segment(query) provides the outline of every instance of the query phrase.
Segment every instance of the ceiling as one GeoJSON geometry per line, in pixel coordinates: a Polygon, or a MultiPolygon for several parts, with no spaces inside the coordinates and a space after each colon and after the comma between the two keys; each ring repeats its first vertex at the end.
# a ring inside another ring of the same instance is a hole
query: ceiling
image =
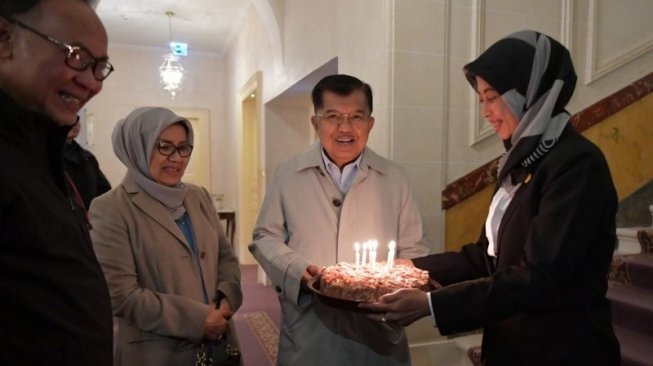
{"type": "Polygon", "coordinates": [[[167,48],[169,37],[168,18],[164,12],[171,11],[175,13],[171,20],[172,24],[172,40],[178,42],[184,42],[188,44],[188,53],[199,52],[223,55],[227,49],[231,40],[240,26],[250,0],[99,0],[96,9],[107,30],[110,43],[139,46],[167,48]]]}

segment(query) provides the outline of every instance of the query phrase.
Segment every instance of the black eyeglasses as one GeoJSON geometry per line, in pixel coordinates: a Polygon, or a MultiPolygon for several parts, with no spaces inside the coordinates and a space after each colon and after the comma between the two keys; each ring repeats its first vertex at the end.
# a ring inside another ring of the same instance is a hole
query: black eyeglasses
{"type": "Polygon", "coordinates": [[[191,155],[193,148],[193,146],[189,144],[175,145],[170,142],[163,140],[156,140],[156,146],[159,152],[160,153],[165,156],[172,156],[177,151],[181,157],[187,157],[191,155]]]}
{"type": "Polygon", "coordinates": [[[96,58],[87,50],[80,46],[74,46],[60,41],[52,37],[46,35],[18,20],[14,18],[8,19],[14,24],[23,28],[56,45],[67,53],[65,61],[66,65],[72,69],[78,71],[83,71],[90,67],[92,69],[94,77],[97,81],[103,81],[115,70],[111,63],[104,57],[96,58]]]}
{"type": "Polygon", "coordinates": [[[370,119],[370,115],[365,113],[360,112],[356,112],[349,114],[336,111],[330,111],[323,114],[314,115],[326,122],[332,126],[339,126],[347,120],[352,126],[357,127],[363,126],[370,119]]]}

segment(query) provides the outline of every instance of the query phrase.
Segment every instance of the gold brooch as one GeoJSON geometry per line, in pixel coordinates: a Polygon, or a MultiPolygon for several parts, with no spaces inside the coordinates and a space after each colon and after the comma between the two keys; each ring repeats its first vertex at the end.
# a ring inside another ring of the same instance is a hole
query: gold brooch
{"type": "Polygon", "coordinates": [[[530,181],[532,177],[531,173],[528,173],[524,180],[524,184],[526,184],[530,181]]]}

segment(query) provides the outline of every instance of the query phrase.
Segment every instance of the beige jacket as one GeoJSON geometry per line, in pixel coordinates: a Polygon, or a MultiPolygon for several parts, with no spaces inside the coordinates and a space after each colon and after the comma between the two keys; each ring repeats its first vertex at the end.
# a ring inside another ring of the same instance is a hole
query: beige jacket
{"type": "Polygon", "coordinates": [[[422,220],[404,171],[396,164],[383,158],[366,148],[357,174],[350,190],[344,198],[324,168],[319,143],[312,148],[281,165],[270,184],[253,234],[254,240],[249,249],[270,278],[278,293],[282,308],[282,325],[279,349],[279,365],[409,365],[410,361],[405,334],[402,328],[368,320],[364,315],[329,308],[316,301],[309,295],[300,292],[300,278],[308,265],[328,266],[341,261],[355,262],[353,243],[374,239],[379,241],[378,260],[387,257],[387,243],[391,240],[397,241],[397,255],[403,259],[426,255],[422,220]]]}
{"type": "Polygon", "coordinates": [[[193,259],[190,248],[183,234],[162,204],[146,194],[131,178],[126,177],[121,185],[94,200],[90,208],[91,234],[95,251],[109,285],[114,315],[120,319],[115,365],[193,365],[198,342],[203,337],[204,323],[209,307],[206,303],[200,273],[205,285],[209,302],[213,299],[217,290],[223,291],[235,311],[241,305],[242,299],[238,261],[219,221],[210,197],[204,189],[190,184],[184,203],[192,224],[199,253],[199,268],[193,259]]]}

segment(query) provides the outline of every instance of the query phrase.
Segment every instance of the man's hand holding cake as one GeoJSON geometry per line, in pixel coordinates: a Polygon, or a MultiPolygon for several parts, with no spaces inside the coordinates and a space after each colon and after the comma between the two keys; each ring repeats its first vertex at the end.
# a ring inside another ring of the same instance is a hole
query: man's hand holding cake
{"type": "Polygon", "coordinates": [[[308,290],[308,288],[307,284],[312,278],[321,274],[321,273],[324,269],[323,267],[319,267],[313,264],[310,264],[306,269],[303,275],[302,274],[301,285],[302,290],[308,290]]]}

